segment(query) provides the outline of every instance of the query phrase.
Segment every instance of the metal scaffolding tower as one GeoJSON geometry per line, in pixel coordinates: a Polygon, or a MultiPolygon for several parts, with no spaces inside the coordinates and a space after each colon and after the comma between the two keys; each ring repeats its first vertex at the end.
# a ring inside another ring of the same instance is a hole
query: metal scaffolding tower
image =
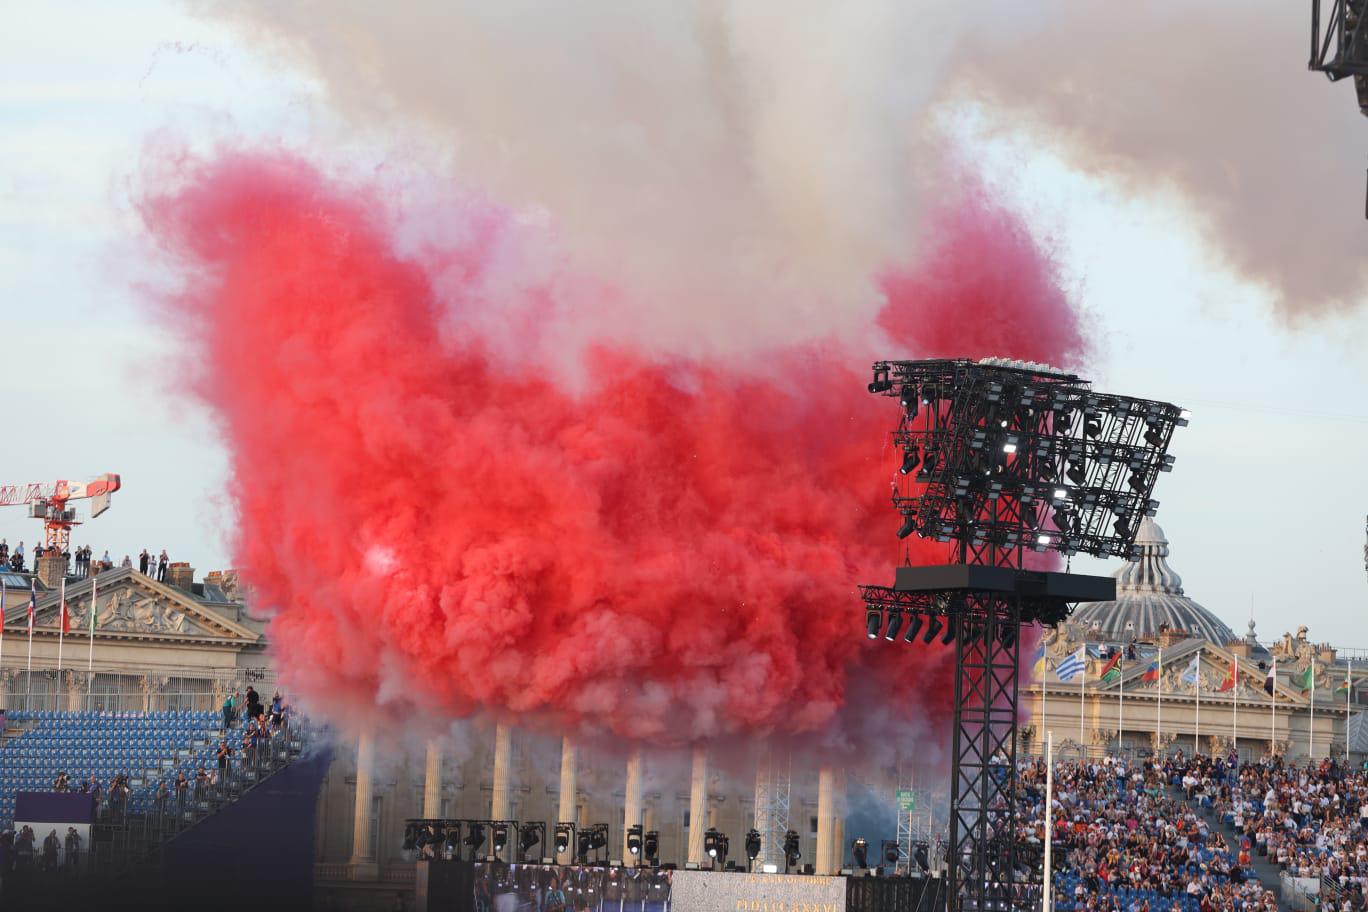
{"type": "Polygon", "coordinates": [[[784,837],[790,826],[791,772],[791,760],[787,752],[777,751],[768,742],[762,749],[757,765],[754,813],[754,827],[761,835],[761,851],[754,864],[763,871],[763,865],[772,864],[782,870],[784,861],[783,852],[784,837]]]}

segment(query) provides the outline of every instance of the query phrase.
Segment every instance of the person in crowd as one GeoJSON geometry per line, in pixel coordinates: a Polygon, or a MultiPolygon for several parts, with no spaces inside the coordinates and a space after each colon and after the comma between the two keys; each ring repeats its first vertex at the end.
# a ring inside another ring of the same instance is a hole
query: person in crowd
{"type": "Polygon", "coordinates": [[[89,778],[87,791],[91,794],[97,806],[100,801],[103,794],[102,788],[96,775],[92,773],[89,778]]]}
{"type": "Polygon", "coordinates": [[[28,880],[34,867],[35,857],[35,835],[31,827],[26,825],[19,830],[14,843],[16,879],[22,882],[28,880]]]}
{"type": "Polygon", "coordinates": [[[165,580],[167,567],[169,563],[169,556],[164,548],[159,555],[157,566],[157,580],[164,582],[165,580]]]}
{"type": "Polygon", "coordinates": [[[100,562],[101,570],[104,571],[108,571],[113,569],[113,562],[107,549],[104,552],[100,562]]]}
{"type": "Polygon", "coordinates": [[[188,793],[189,785],[189,781],[185,773],[184,769],[180,769],[177,774],[175,785],[176,798],[179,806],[183,807],[188,793]]]}
{"type": "Polygon", "coordinates": [[[166,780],[163,779],[159,781],[154,800],[156,806],[156,810],[159,815],[164,815],[167,810],[170,792],[166,780]]]}
{"type": "Polygon", "coordinates": [[[70,787],[68,774],[64,771],[59,772],[53,783],[53,791],[61,793],[69,791],[70,787]]]}
{"type": "Polygon", "coordinates": [[[86,576],[90,576],[93,555],[93,551],[90,545],[85,545],[83,551],[83,562],[84,572],[86,576]]]}
{"type": "Polygon", "coordinates": [[[40,543],[34,546],[33,553],[34,567],[36,571],[38,565],[38,561],[45,555],[46,551],[43,545],[40,543]]]}
{"type": "Polygon", "coordinates": [[[65,839],[65,851],[64,864],[70,874],[75,875],[79,872],[79,865],[82,837],[75,827],[68,827],[65,839]]]}
{"type": "Polygon", "coordinates": [[[0,537],[0,563],[8,561],[9,557],[9,546],[6,539],[0,537]]]}
{"type": "Polygon", "coordinates": [[[223,726],[225,734],[233,723],[235,716],[235,704],[240,695],[236,692],[226,696],[222,706],[223,726]]]}
{"type": "Polygon", "coordinates": [[[139,556],[139,570],[143,575],[147,575],[149,567],[150,557],[148,550],[144,547],[139,556]]]}
{"type": "Polygon", "coordinates": [[[219,781],[222,782],[226,780],[227,772],[231,757],[232,751],[226,738],[221,740],[216,752],[216,760],[219,773],[219,781]]]}
{"type": "Polygon", "coordinates": [[[64,566],[70,568],[71,566],[71,558],[72,556],[69,549],[63,551],[61,555],[63,559],[64,566]]]}
{"type": "Polygon", "coordinates": [[[43,841],[41,864],[41,870],[49,873],[57,871],[61,844],[54,827],[43,841]]]}
{"type": "Polygon", "coordinates": [[[277,730],[281,727],[283,719],[283,702],[280,694],[277,690],[274,695],[270,707],[270,723],[273,730],[277,730]]]}
{"type": "Polygon", "coordinates": [[[121,562],[120,567],[126,569],[132,567],[132,562],[130,556],[126,554],[121,562]]]}

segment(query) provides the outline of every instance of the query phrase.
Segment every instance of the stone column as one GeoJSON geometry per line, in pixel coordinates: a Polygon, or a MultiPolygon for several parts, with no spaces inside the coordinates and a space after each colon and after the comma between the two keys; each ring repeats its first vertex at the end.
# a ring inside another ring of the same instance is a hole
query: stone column
{"type": "Polygon", "coordinates": [[[20,708],[16,705],[11,705],[11,699],[14,693],[14,681],[17,673],[12,669],[2,669],[0,673],[0,709],[13,710],[20,708]]]}
{"type": "Polygon", "coordinates": [[[496,724],[492,794],[490,820],[509,820],[511,742],[511,731],[505,722],[496,724]]]}
{"type": "Polygon", "coordinates": [[[442,816],[441,804],[443,755],[441,743],[438,739],[434,738],[427,743],[426,764],[424,784],[423,817],[427,819],[436,819],[442,816]]]}
{"type": "Polygon", "coordinates": [[[818,787],[817,823],[818,827],[814,861],[815,873],[819,875],[830,875],[834,873],[831,868],[831,860],[833,855],[834,819],[833,807],[834,771],[830,765],[820,767],[818,787]]]}
{"type": "Polygon", "coordinates": [[[622,858],[624,862],[630,864],[633,857],[627,847],[627,832],[631,827],[642,823],[642,756],[640,746],[633,748],[628,757],[625,783],[624,822],[622,850],[622,858]]]}
{"type": "MultiPolygon", "coordinates": [[[[558,818],[557,822],[577,822],[577,784],[576,747],[571,737],[567,735],[563,737],[560,776],[558,818]]],[[[575,850],[573,840],[566,852],[558,854],[556,859],[558,864],[570,864],[575,850]]],[[[554,832],[547,835],[553,838],[552,847],[554,848],[554,832]]]]}
{"type": "MultiPolygon", "coordinates": [[[[846,847],[843,816],[837,812],[833,820],[833,832],[834,836],[832,847],[833,851],[830,866],[831,873],[835,874],[839,872],[845,859],[846,847]]],[[[871,853],[875,850],[871,848],[871,853]]],[[[874,866],[878,866],[877,861],[874,866]]]]}
{"type": "Polygon", "coordinates": [[[88,683],[86,672],[82,670],[67,669],[62,672],[65,679],[67,700],[66,709],[72,712],[84,710],[87,704],[88,683]]]}
{"type": "Polygon", "coordinates": [[[704,833],[706,828],[708,805],[707,797],[708,773],[708,757],[706,747],[699,745],[694,747],[693,754],[690,799],[690,823],[688,841],[687,862],[700,866],[704,861],[704,833]]]}
{"type": "Polygon", "coordinates": [[[349,864],[356,879],[375,880],[378,876],[378,863],[371,851],[371,815],[373,795],[372,777],[374,762],[374,746],[370,732],[363,732],[358,739],[354,811],[352,852],[349,864]]]}

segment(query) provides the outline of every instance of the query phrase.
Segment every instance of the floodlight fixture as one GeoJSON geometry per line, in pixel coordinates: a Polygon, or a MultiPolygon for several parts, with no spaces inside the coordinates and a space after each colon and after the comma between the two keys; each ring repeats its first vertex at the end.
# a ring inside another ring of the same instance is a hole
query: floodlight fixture
{"type": "Polygon", "coordinates": [[[753,864],[755,860],[760,854],[762,845],[762,840],[760,832],[756,829],[752,828],[747,833],[745,839],[745,853],[749,863],[753,864]]]}
{"type": "Polygon", "coordinates": [[[800,838],[796,830],[788,829],[784,835],[783,850],[785,861],[785,868],[784,873],[789,873],[791,868],[795,867],[801,858],[800,843],[800,838]]]}
{"type": "Polygon", "coordinates": [[[865,869],[869,868],[868,861],[868,845],[867,840],[863,837],[856,837],[852,843],[852,852],[854,859],[856,868],[865,869]]]}

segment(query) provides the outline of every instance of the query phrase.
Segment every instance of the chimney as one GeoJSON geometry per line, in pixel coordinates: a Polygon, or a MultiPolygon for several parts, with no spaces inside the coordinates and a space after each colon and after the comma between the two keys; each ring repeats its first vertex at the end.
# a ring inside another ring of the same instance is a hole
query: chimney
{"type": "Polygon", "coordinates": [[[166,575],[166,582],[170,585],[188,592],[193,592],[194,568],[186,562],[173,562],[168,565],[166,575]]]}
{"type": "Polygon", "coordinates": [[[59,554],[50,556],[46,555],[36,560],[34,570],[38,580],[44,587],[50,590],[58,588],[65,577],[68,559],[59,554]]]}

